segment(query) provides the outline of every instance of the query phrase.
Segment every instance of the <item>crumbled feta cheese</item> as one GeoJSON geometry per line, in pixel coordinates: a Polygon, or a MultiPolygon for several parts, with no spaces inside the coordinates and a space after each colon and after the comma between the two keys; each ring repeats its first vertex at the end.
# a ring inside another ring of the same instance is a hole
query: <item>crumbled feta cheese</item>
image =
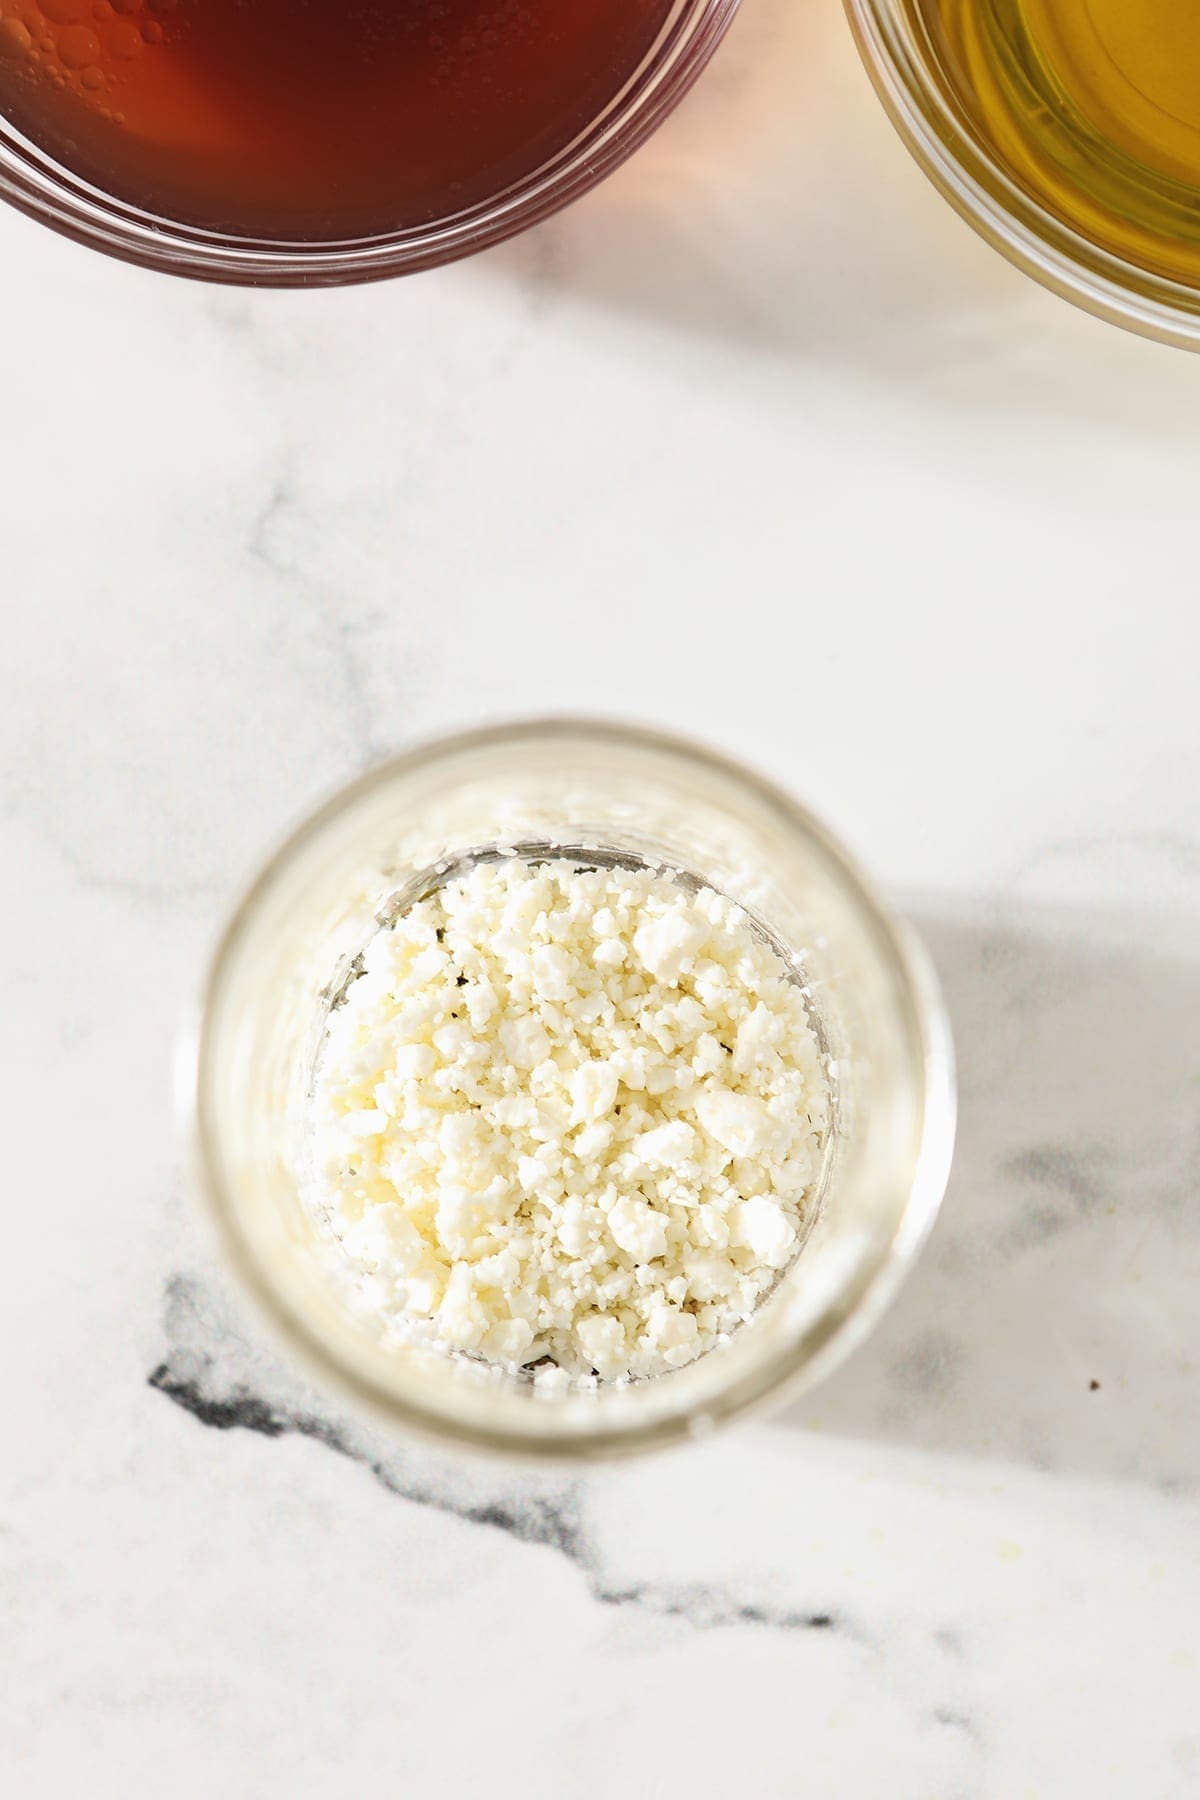
{"type": "Polygon", "coordinates": [[[734,1244],[748,1248],[761,1262],[773,1269],[779,1269],[787,1263],[795,1238],[795,1232],[779,1204],[760,1195],[755,1195],[737,1205],[733,1237],[734,1244]]]}
{"type": "Polygon", "coordinates": [[[697,1144],[695,1131],[685,1120],[677,1119],[642,1133],[637,1139],[633,1147],[639,1159],[651,1168],[677,1168],[694,1158],[697,1144]]]}
{"type": "Polygon", "coordinates": [[[752,1159],[766,1149],[770,1120],[762,1100],[755,1094],[731,1090],[727,1087],[709,1087],[699,1095],[696,1102],[697,1116],[709,1136],[735,1156],[752,1159]]]}
{"type": "Polygon", "coordinates": [[[618,1073],[608,1061],[589,1060],[581,1064],[570,1076],[568,1086],[572,1104],[572,1123],[593,1122],[608,1114],[615,1101],[619,1085],[618,1073]]]}
{"type": "Polygon", "coordinates": [[[668,909],[639,926],[633,937],[634,950],[646,969],[660,981],[674,982],[693,961],[697,952],[709,935],[709,926],[681,893],[668,909]]]}
{"type": "Polygon", "coordinates": [[[631,1198],[621,1198],[608,1213],[608,1230],[614,1243],[633,1258],[637,1264],[643,1265],[665,1254],[667,1246],[666,1222],[662,1214],[651,1205],[631,1198]]]}
{"type": "Polygon", "coordinates": [[[625,1341],[625,1330],[617,1318],[599,1313],[581,1318],[576,1327],[576,1338],[586,1361],[603,1377],[619,1376],[626,1371],[628,1360],[625,1341]]]}
{"type": "Polygon", "coordinates": [[[329,1025],[316,1076],[316,1167],[341,1250],[360,1276],[361,1299],[405,1330],[510,1369],[538,1363],[538,1386],[659,1374],[696,1358],[745,1319],[794,1255],[809,1209],[830,1114],[827,1079],[800,989],[740,908],[710,888],[693,893],[659,872],[525,863],[517,858],[481,864],[423,899],[374,938],[329,1025]]]}

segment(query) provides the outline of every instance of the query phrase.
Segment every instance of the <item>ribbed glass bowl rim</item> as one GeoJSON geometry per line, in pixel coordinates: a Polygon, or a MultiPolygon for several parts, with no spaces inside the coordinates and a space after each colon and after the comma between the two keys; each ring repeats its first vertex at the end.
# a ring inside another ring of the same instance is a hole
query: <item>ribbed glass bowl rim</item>
{"type": "Polygon", "coordinates": [[[999,252],[1042,285],[1094,315],[1162,343],[1194,350],[1200,348],[1200,292],[1142,269],[1103,250],[1039,204],[988,153],[945,98],[931,72],[905,0],[844,0],[851,29],[872,82],[897,131],[920,166],[962,217],[999,252]]]}
{"type": "Polygon", "coordinates": [[[427,1440],[546,1463],[622,1455],[686,1441],[695,1434],[686,1411],[556,1441],[536,1433],[488,1432],[455,1420],[441,1408],[424,1408],[380,1387],[332,1355],[285,1302],[238,1223],[236,1196],[221,1174],[213,1112],[207,1026],[219,1006],[239,944],[257,912],[329,824],[370,794],[443,759],[519,741],[585,740],[679,758],[724,781],[740,784],[788,830],[806,838],[834,868],[885,952],[918,1029],[923,1076],[920,1143],[908,1196],[887,1253],[865,1281],[827,1309],[811,1328],[742,1382],[705,1402],[706,1431],[818,1381],[871,1332],[913,1266],[937,1217],[948,1182],[956,1129],[956,1082],[951,1030],[936,975],[920,940],[888,908],[833,835],[790,794],[733,759],[676,734],[583,715],[513,721],[429,739],[383,761],[338,791],[306,818],[266,861],[231,915],[210,958],[196,1008],[181,1038],[177,1102],[197,1184],[236,1283],[280,1344],[316,1381],[383,1425],[427,1440]]]}
{"type": "Polygon", "coordinates": [[[0,200],[80,244],[150,270],[226,285],[286,288],[328,287],[362,284],[441,266],[498,244],[551,216],[608,177],[656,131],[698,78],[736,14],[741,0],[688,0],[662,44],[613,110],[563,156],[503,195],[454,218],[371,240],[307,245],[240,239],[186,226],[142,212],[81,181],[24,142],[7,135],[0,117],[0,200]]]}

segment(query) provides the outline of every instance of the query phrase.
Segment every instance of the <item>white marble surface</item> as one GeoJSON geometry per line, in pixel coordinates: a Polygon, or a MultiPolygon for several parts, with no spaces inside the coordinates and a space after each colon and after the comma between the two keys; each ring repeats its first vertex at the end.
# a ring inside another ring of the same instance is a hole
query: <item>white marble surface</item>
{"type": "Polygon", "coordinates": [[[833,0],[746,0],[744,19],[694,99],[633,167],[549,229],[466,267],[375,291],[271,297],[176,285],[90,257],[14,216],[0,218],[4,695],[0,716],[5,1426],[0,1481],[0,1790],[20,1800],[466,1794],[656,1800],[672,1795],[1181,1796],[1200,1792],[1198,1618],[1200,1182],[1200,630],[1195,571],[1200,362],[1118,335],[1034,289],[948,215],[880,118],[833,0]],[[413,734],[505,713],[572,707],[634,715],[708,736],[795,787],[836,826],[925,927],[946,982],[963,1064],[962,1146],[943,1220],[923,1266],[877,1337],[816,1396],[700,1451],[569,1482],[432,1462],[334,1415],[259,1347],[253,1322],[234,1316],[184,1189],[168,1099],[173,1034],[215,923],[263,847],[318,794],[413,734]]]}

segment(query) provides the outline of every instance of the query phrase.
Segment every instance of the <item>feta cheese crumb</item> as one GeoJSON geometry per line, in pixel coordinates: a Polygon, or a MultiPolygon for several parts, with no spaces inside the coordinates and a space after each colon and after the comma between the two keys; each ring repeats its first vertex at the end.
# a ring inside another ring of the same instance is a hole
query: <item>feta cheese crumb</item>
{"type": "Polygon", "coordinates": [[[538,1387],[658,1375],[695,1359],[738,1327],[793,1258],[811,1212],[830,1112],[828,1080],[799,986],[741,909],[711,888],[694,893],[659,871],[525,862],[515,856],[479,865],[421,900],[370,942],[358,977],[331,1016],[315,1079],[315,1166],[340,1250],[358,1276],[362,1301],[400,1330],[513,1371],[535,1365],[538,1387]]]}

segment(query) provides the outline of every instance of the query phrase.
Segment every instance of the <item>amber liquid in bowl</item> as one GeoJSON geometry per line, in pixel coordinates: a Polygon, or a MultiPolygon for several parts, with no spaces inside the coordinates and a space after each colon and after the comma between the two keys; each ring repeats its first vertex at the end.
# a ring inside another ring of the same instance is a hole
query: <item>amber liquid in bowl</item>
{"type": "Polygon", "coordinates": [[[993,160],[1044,208],[1101,249],[1155,275],[1200,291],[1200,7],[1195,0],[911,0],[951,100],[993,160]]]}
{"type": "Polygon", "coordinates": [[[496,197],[539,170],[600,117],[639,68],[672,14],[674,0],[0,0],[0,118],[63,167],[112,196],[167,220],[248,238],[304,243],[369,238],[455,216],[496,197]]]}

